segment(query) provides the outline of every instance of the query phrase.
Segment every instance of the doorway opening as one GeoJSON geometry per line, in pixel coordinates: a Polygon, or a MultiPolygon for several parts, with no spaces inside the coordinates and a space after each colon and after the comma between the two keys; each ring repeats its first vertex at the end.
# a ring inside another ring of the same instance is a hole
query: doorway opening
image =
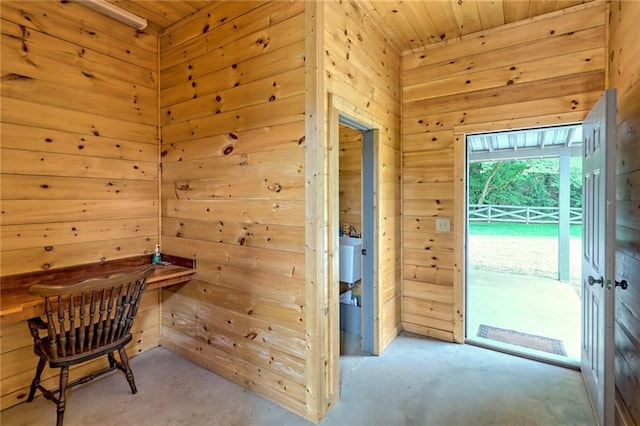
{"type": "Polygon", "coordinates": [[[340,114],[339,120],[338,201],[339,269],[340,342],[341,370],[346,373],[362,361],[362,355],[372,354],[374,350],[374,325],[373,320],[374,298],[373,274],[374,234],[374,181],[373,130],[340,114]]]}
{"type": "Polygon", "coordinates": [[[466,209],[466,341],[477,345],[574,368],[580,364],[582,193],[581,160],[582,130],[580,124],[533,129],[466,135],[467,168],[466,209]]]}

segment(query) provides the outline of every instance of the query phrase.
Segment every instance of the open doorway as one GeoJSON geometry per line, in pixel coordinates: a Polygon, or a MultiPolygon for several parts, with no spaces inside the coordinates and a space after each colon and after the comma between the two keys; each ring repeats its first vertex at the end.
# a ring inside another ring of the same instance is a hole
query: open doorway
{"type": "Polygon", "coordinates": [[[362,356],[374,353],[374,329],[373,314],[374,310],[373,259],[375,242],[374,221],[375,206],[373,201],[375,188],[373,147],[374,139],[373,130],[353,120],[340,116],[338,137],[339,147],[338,170],[338,209],[340,310],[340,339],[341,373],[347,373],[362,362],[362,356]]]}
{"type": "Polygon", "coordinates": [[[340,123],[339,128],[339,269],[340,291],[340,354],[342,358],[362,355],[362,303],[363,299],[362,262],[362,242],[363,230],[362,209],[363,187],[362,183],[363,147],[363,132],[340,123]]]}
{"type": "Polygon", "coordinates": [[[340,281],[339,277],[340,225],[340,125],[362,132],[361,156],[362,160],[361,177],[362,181],[361,202],[362,228],[361,232],[362,246],[360,254],[362,265],[362,283],[360,352],[365,354],[357,357],[363,360],[370,355],[378,355],[381,349],[380,314],[380,275],[378,266],[380,262],[379,245],[380,231],[379,224],[381,219],[379,215],[382,182],[381,175],[381,161],[379,135],[381,126],[374,118],[335,94],[331,94],[329,101],[328,132],[328,147],[325,167],[328,174],[327,192],[316,194],[319,202],[323,199],[327,209],[328,219],[326,230],[327,250],[329,266],[329,277],[327,316],[329,320],[327,332],[329,358],[326,363],[329,374],[330,388],[335,390],[338,398],[340,386],[350,374],[350,366],[340,355],[340,281]]]}
{"type": "Polygon", "coordinates": [[[554,127],[471,135],[467,135],[467,208],[466,337],[469,342],[507,352],[577,368],[580,362],[581,280],[581,151],[582,137],[580,125],[554,127]]]}

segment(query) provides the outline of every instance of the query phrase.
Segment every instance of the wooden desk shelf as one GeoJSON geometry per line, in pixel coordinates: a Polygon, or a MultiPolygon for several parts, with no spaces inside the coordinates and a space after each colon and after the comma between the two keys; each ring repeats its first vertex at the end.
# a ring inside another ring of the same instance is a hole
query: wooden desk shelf
{"type": "MultiPolygon", "coordinates": [[[[71,283],[90,278],[110,275],[116,273],[130,271],[146,264],[150,264],[150,256],[135,257],[91,264],[74,266],[47,271],[41,271],[2,277],[1,281],[0,302],[0,324],[4,325],[25,320],[41,315],[45,309],[41,297],[31,295],[28,291],[29,287],[38,283],[71,283]]],[[[171,262],[171,265],[155,265],[157,269],[148,277],[145,291],[150,291],[159,288],[188,282],[195,272],[195,260],[163,255],[164,260],[171,262]]]]}

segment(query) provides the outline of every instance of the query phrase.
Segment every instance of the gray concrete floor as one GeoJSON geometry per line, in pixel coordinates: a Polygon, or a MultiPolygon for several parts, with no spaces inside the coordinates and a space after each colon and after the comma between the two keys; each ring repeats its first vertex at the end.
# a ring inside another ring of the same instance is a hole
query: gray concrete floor
{"type": "Polygon", "coordinates": [[[469,269],[467,280],[467,337],[515,350],[520,350],[529,354],[560,360],[564,357],[567,362],[579,365],[580,355],[581,302],[573,286],[569,283],[546,278],[469,269]],[[489,342],[481,338],[475,338],[480,323],[506,329],[558,339],[562,341],[567,353],[566,357],[553,356],[544,352],[519,348],[493,341],[489,342]]]}
{"type": "MultiPolygon", "coordinates": [[[[581,377],[578,372],[469,345],[459,345],[437,341],[402,333],[380,357],[355,356],[342,369],[342,398],[320,424],[325,425],[435,425],[439,426],[486,425],[591,425],[595,423],[581,377]]],[[[163,348],[159,347],[132,358],[132,363],[139,394],[131,395],[124,376],[118,372],[71,390],[68,397],[65,425],[154,425],[310,425],[307,421],[259,396],[209,372],[163,348]]],[[[24,403],[1,412],[1,425],[51,425],[55,423],[55,405],[38,396],[31,404],[24,403]]]]}

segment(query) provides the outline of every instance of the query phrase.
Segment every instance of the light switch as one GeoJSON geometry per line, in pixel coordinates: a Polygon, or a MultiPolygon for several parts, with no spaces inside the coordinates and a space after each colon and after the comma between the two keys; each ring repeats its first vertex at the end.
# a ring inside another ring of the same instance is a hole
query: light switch
{"type": "Polygon", "coordinates": [[[446,218],[436,218],[436,232],[450,232],[450,219],[446,218]]]}

